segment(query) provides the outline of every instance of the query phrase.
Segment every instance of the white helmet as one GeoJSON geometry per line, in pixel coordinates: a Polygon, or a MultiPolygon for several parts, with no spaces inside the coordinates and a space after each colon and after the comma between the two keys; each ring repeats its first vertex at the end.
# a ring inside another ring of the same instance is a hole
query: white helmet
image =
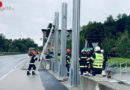
{"type": "Polygon", "coordinates": [[[85,52],[85,50],[83,48],[81,52],[85,52]]]}
{"type": "Polygon", "coordinates": [[[102,48],[101,52],[103,53],[104,51],[102,48]]]}
{"type": "Polygon", "coordinates": [[[96,46],[95,49],[95,51],[100,51],[101,50],[99,46],[96,46]]]}

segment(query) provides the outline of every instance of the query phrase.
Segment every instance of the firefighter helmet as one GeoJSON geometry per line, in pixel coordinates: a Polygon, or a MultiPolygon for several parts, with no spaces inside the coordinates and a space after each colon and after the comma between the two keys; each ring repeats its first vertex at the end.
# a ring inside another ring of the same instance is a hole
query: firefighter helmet
{"type": "Polygon", "coordinates": [[[67,53],[71,53],[71,50],[69,49],[67,49],[67,53]]]}

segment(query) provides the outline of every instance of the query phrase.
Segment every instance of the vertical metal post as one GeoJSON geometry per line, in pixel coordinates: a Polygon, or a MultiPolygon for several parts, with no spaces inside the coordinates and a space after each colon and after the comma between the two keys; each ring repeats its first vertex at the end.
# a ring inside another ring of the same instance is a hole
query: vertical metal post
{"type": "Polygon", "coordinates": [[[55,61],[54,68],[54,72],[58,72],[58,37],[59,23],[59,12],[55,12],[55,23],[54,36],[54,55],[55,61]]]}
{"type": "Polygon", "coordinates": [[[78,64],[79,54],[79,40],[80,26],[80,0],[73,0],[73,14],[72,29],[72,58],[70,70],[69,81],[69,85],[76,87],[79,86],[80,82],[80,78],[78,68],[79,68],[78,64]]]}
{"type": "Polygon", "coordinates": [[[61,25],[62,23],[61,27],[62,25],[61,30],[61,56],[60,60],[59,73],[59,77],[65,77],[67,73],[66,70],[66,65],[65,67],[66,61],[66,56],[65,58],[66,54],[66,37],[67,23],[67,3],[62,3],[62,14],[61,25]]]}

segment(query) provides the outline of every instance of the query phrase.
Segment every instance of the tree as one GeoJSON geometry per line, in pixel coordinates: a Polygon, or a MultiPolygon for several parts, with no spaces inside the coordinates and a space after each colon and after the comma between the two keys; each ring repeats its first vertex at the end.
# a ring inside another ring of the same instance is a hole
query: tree
{"type": "Polygon", "coordinates": [[[5,36],[2,34],[0,34],[0,52],[4,52],[5,44],[5,40],[6,42],[5,36]]]}
{"type": "Polygon", "coordinates": [[[94,23],[90,22],[89,23],[89,24],[85,26],[83,26],[83,31],[81,32],[81,36],[84,35],[85,39],[89,41],[88,42],[89,44],[93,42],[99,42],[101,45],[101,43],[104,39],[105,36],[103,35],[105,34],[103,25],[101,23],[93,22],[94,23]]]}
{"type": "Polygon", "coordinates": [[[130,39],[128,37],[128,32],[126,30],[126,32],[122,34],[122,36],[118,38],[117,45],[117,54],[121,57],[126,57],[124,58],[130,57],[130,39]]]}

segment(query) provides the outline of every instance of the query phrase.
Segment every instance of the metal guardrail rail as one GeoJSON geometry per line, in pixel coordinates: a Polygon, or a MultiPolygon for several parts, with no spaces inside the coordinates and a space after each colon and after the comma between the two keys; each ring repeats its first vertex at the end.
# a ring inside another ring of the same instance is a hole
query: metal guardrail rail
{"type": "Polygon", "coordinates": [[[120,73],[125,72],[127,72],[127,63],[129,62],[126,61],[122,63],[120,63],[120,73]]]}
{"type": "Polygon", "coordinates": [[[111,70],[112,72],[116,72],[119,68],[118,67],[118,63],[116,63],[112,62],[112,63],[107,65],[107,70],[111,70]]]}
{"type": "Polygon", "coordinates": [[[17,52],[0,52],[0,55],[10,55],[19,54],[23,54],[25,53],[17,52]]]}

